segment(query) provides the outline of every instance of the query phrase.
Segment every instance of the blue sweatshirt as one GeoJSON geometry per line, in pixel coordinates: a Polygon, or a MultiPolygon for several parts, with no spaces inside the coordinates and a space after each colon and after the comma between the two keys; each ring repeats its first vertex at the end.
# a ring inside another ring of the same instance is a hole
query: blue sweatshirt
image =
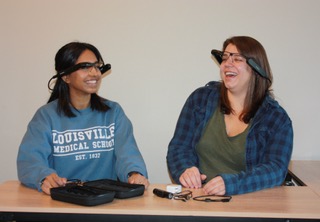
{"type": "Polygon", "coordinates": [[[52,173],[56,173],[61,177],[65,177],[68,179],[78,179],[85,181],[108,178],[111,179],[119,179],[127,183],[128,173],[136,171],[147,177],[147,173],[146,166],[137,146],[133,133],[133,126],[118,103],[106,101],[106,104],[111,108],[106,112],[94,111],[90,108],[82,110],[72,110],[77,116],[71,118],[57,112],[57,100],[56,100],[39,108],[30,122],[20,145],[17,160],[18,177],[21,182],[29,187],[41,190],[40,183],[44,178],[52,173]]]}
{"type": "MultiPolygon", "coordinates": [[[[286,175],[292,152],[293,146],[293,132],[292,123],[289,117],[283,108],[271,97],[267,96],[253,118],[246,140],[246,170],[236,174],[220,174],[225,182],[226,190],[226,194],[230,195],[251,192],[280,185],[282,184],[286,175]]],[[[169,144],[167,156],[167,162],[170,174],[175,182],[179,184],[179,178],[186,169],[195,166],[199,168],[199,161],[195,149],[204,131],[205,127],[218,105],[220,92],[220,82],[210,82],[205,86],[199,88],[192,93],[187,100],[183,108],[179,117],[174,135],[169,144]]]]}

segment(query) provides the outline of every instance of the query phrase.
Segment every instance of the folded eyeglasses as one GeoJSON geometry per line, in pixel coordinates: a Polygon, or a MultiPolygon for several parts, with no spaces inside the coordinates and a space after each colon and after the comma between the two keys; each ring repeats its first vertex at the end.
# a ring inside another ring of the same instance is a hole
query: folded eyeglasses
{"type": "Polygon", "coordinates": [[[159,197],[164,198],[178,200],[180,200],[184,202],[191,199],[191,198],[196,201],[211,202],[230,202],[230,201],[232,198],[232,196],[222,195],[205,195],[193,197],[192,195],[192,191],[188,190],[185,190],[181,192],[175,193],[173,193],[159,189],[155,188],[153,191],[154,194],[159,197]]]}
{"type": "Polygon", "coordinates": [[[230,202],[230,201],[232,198],[232,196],[228,196],[214,195],[204,195],[202,196],[198,196],[193,198],[193,200],[207,202],[230,202]]]}

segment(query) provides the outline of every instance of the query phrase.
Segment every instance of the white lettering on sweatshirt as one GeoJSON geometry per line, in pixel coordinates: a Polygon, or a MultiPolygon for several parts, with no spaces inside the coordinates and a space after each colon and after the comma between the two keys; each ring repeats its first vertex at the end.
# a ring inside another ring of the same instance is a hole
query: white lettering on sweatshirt
{"type": "Polygon", "coordinates": [[[60,132],[56,130],[52,130],[53,154],[55,156],[64,156],[73,155],[81,153],[104,152],[114,150],[114,135],[115,125],[114,123],[107,126],[98,126],[90,128],[84,129],[67,130],[60,132]]]}

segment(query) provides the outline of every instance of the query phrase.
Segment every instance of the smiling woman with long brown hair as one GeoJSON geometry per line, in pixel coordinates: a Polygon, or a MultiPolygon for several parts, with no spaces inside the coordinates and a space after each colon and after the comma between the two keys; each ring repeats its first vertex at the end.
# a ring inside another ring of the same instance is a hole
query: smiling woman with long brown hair
{"type": "Polygon", "coordinates": [[[238,194],[250,192],[281,185],[285,178],[293,147],[293,132],[292,123],[286,112],[275,100],[271,88],[273,79],[265,48],[256,40],[247,36],[236,36],[225,40],[221,51],[212,49],[212,54],[220,65],[220,72],[221,82],[213,81],[194,91],[187,100],[179,117],[174,135],[168,147],[167,162],[170,174],[175,182],[189,188],[203,188],[206,193],[212,195],[238,194]]]}

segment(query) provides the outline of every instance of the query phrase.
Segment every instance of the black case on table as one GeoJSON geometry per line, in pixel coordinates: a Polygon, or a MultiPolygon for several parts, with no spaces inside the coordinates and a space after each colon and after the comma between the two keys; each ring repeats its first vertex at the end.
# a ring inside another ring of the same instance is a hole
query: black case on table
{"type": "Polygon", "coordinates": [[[85,182],[80,184],[78,183],[74,183],[68,184],[64,187],[51,188],[51,199],[72,203],[87,206],[93,206],[106,203],[112,202],[114,198],[124,199],[143,195],[145,189],[144,185],[136,184],[131,184],[123,182],[107,179],[100,179],[102,180],[97,180],[85,182]]]}

